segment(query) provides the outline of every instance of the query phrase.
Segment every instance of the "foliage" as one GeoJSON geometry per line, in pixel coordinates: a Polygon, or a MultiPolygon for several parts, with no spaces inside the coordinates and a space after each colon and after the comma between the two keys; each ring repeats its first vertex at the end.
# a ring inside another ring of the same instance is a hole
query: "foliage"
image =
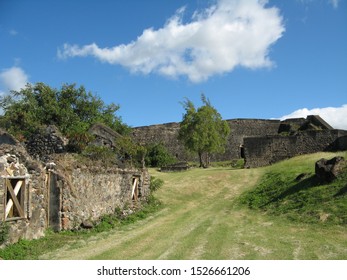
{"type": "Polygon", "coordinates": [[[284,216],[291,220],[309,223],[322,223],[347,225],[347,168],[341,177],[329,184],[320,184],[312,170],[308,172],[300,173],[293,173],[290,169],[286,172],[272,171],[265,173],[256,188],[243,194],[240,199],[241,203],[245,204],[250,208],[264,211],[269,214],[275,215],[284,216]]]}
{"type": "Polygon", "coordinates": [[[146,148],[134,142],[132,138],[129,136],[125,136],[123,137],[119,137],[116,141],[115,153],[117,154],[119,160],[124,163],[130,164],[131,166],[140,167],[144,167],[145,165],[145,160],[146,148]]]}
{"type": "Polygon", "coordinates": [[[9,226],[8,224],[4,222],[0,222],[0,245],[4,244],[7,241],[9,232],[9,226]]]}
{"type": "Polygon", "coordinates": [[[92,124],[98,122],[103,123],[113,129],[123,134],[130,130],[115,113],[119,110],[119,106],[113,103],[107,105],[97,96],[88,91],[82,86],[76,88],[75,84],[70,84],[63,85],[61,89],[54,89],[43,83],[38,83],[33,85],[27,84],[25,88],[18,91],[13,91],[8,95],[0,97],[0,105],[4,111],[4,115],[1,119],[1,125],[17,137],[28,137],[45,125],[56,125],[63,134],[72,138],[76,143],[80,143],[86,140],[86,132],[92,124]]]}
{"type": "Polygon", "coordinates": [[[176,158],[169,153],[163,144],[160,143],[158,144],[147,145],[147,152],[145,158],[145,160],[146,166],[155,167],[160,167],[175,163],[176,162],[176,158]]]}
{"type": "Polygon", "coordinates": [[[203,95],[201,97],[203,104],[200,108],[196,109],[193,103],[188,99],[183,104],[186,112],[180,125],[179,138],[184,144],[189,151],[198,153],[200,163],[200,167],[208,167],[210,163],[210,153],[220,153],[224,152],[227,138],[230,133],[230,129],[226,121],[223,121],[221,116],[215,108],[211,104],[209,100],[203,95]]]}
{"type": "Polygon", "coordinates": [[[82,155],[94,161],[101,161],[101,162],[106,165],[110,164],[113,165],[113,164],[117,164],[117,157],[115,153],[112,149],[103,146],[89,145],[83,150],[82,155]]]}
{"type": "Polygon", "coordinates": [[[151,176],[150,187],[150,191],[153,192],[157,190],[163,186],[164,182],[162,179],[154,177],[155,176],[151,176]]]}

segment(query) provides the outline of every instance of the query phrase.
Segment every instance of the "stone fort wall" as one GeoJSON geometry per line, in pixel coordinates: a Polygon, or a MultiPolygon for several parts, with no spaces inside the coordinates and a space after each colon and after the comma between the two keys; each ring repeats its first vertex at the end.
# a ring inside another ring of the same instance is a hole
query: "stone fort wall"
{"type": "MultiPolygon", "coordinates": [[[[224,153],[210,156],[212,161],[225,161],[239,159],[244,156],[246,163],[246,167],[257,167],[271,164],[280,160],[289,158],[297,155],[322,151],[347,150],[347,131],[341,130],[335,130],[322,119],[318,116],[308,116],[307,119],[302,118],[290,119],[284,121],[276,120],[254,119],[236,119],[226,120],[229,125],[231,130],[224,153]]],[[[178,139],[178,134],[180,123],[168,123],[163,124],[140,127],[133,128],[133,138],[142,144],[162,143],[172,155],[176,156],[179,161],[188,160],[197,160],[196,155],[187,153],[183,145],[178,139]]]]}
{"type": "MultiPolygon", "coordinates": [[[[225,153],[221,154],[212,155],[211,160],[214,161],[224,161],[241,158],[241,146],[245,137],[254,136],[260,136],[277,134],[280,124],[280,120],[249,119],[232,119],[227,121],[231,129],[231,133],[228,139],[225,153]]],[[[161,143],[166,147],[169,152],[179,160],[197,160],[197,156],[194,154],[189,154],[185,149],[183,145],[178,139],[178,134],[180,123],[176,122],[171,123],[161,124],[133,128],[133,137],[138,143],[145,144],[161,143]]]]}
{"type": "Polygon", "coordinates": [[[245,167],[257,167],[270,165],[276,162],[299,155],[313,153],[323,151],[332,151],[347,150],[347,131],[341,130],[311,130],[309,131],[303,131],[295,135],[289,136],[275,135],[259,137],[248,137],[244,139],[245,167]]]}

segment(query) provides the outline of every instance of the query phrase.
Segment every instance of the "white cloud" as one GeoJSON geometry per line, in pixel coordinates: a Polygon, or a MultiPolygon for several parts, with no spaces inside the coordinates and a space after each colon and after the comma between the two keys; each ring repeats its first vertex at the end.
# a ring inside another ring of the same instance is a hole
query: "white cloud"
{"type": "Polygon", "coordinates": [[[220,74],[232,71],[235,67],[240,66],[252,69],[264,67],[270,67],[274,64],[269,57],[270,46],[282,36],[284,29],[282,18],[278,9],[274,7],[266,7],[267,1],[261,0],[218,0],[215,4],[203,11],[195,11],[190,22],[184,23],[182,18],[185,8],[178,9],[174,16],[170,18],[162,28],[155,30],[153,28],[145,29],[137,39],[128,44],[124,44],[108,48],[101,48],[95,43],[83,46],[65,44],[58,52],[59,58],[92,56],[103,62],[122,65],[131,71],[145,74],[156,73],[173,78],[180,76],[186,76],[193,82],[201,82],[216,74],[220,74]]]}
{"type": "Polygon", "coordinates": [[[6,92],[13,90],[19,91],[22,88],[28,83],[28,75],[26,74],[24,70],[19,67],[15,66],[12,67],[7,69],[3,69],[0,73],[0,93],[4,94],[6,92]]]}
{"type": "Polygon", "coordinates": [[[329,0],[330,4],[335,8],[339,8],[338,7],[340,0],[329,0]]]}
{"type": "Polygon", "coordinates": [[[305,108],[297,110],[290,114],[282,117],[280,119],[282,120],[290,118],[298,118],[302,117],[306,118],[307,115],[319,115],[327,122],[333,127],[337,129],[343,129],[347,130],[347,104],[345,104],[340,107],[335,107],[317,108],[309,110],[310,109],[305,108]]]}

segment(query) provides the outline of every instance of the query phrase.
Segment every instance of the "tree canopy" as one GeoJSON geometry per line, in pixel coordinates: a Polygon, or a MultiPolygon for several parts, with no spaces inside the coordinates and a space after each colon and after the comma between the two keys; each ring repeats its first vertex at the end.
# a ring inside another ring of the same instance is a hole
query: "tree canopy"
{"type": "Polygon", "coordinates": [[[209,100],[202,93],[201,98],[203,105],[197,109],[191,101],[187,99],[182,103],[186,112],[180,125],[179,138],[184,144],[187,150],[198,153],[200,163],[200,167],[208,167],[210,163],[210,154],[215,153],[220,153],[224,152],[227,138],[230,133],[230,128],[226,121],[223,121],[221,116],[215,108],[211,104],[209,100]]]}
{"type": "Polygon", "coordinates": [[[5,128],[17,137],[28,137],[34,133],[43,126],[48,125],[56,125],[63,134],[72,138],[79,138],[83,137],[91,125],[98,122],[103,123],[120,133],[125,134],[129,129],[128,125],[123,124],[121,118],[115,115],[119,108],[119,106],[113,103],[107,105],[97,96],[88,91],[82,86],[77,88],[75,84],[65,84],[59,90],[42,83],[28,84],[19,91],[13,91],[8,95],[0,97],[0,105],[5,113],[1,118],[1,126],[5,128]]]}

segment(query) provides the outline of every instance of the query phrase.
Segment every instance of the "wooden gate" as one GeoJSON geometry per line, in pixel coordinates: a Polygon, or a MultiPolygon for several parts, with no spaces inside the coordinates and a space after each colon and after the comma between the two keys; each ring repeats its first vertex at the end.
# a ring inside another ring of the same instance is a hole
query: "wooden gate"
{"type": "Polygon", "coordinates": [[[4,200],[5,202],[4,220],[7,221],[26,218],[24,206],[25,194],[25,187],[26,185],[25,178],[21,177],[14,177],[10,178],[4,178],[5,182],[4,200]]]}

